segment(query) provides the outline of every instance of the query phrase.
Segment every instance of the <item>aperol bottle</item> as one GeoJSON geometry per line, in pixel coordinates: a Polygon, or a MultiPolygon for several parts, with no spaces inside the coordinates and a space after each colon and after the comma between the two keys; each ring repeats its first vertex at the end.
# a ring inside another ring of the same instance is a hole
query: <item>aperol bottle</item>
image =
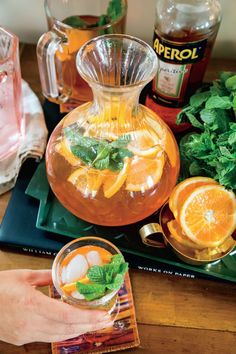
{"type": "Polygon", "coordinates": [[[152,89],[146,99],[146,106],[157,112],[174,131],[179,131],[185,129],[186,125],[176,126],[175,122],[177,114],[195,91],[201,85],[219,27],[221,19],[221,7],[218,0],[158,0],[156,6],[156,17],[153,41],[153,46],[158,58],[158,68],[157,73],[152,83],[152,89]]]}
{"type": "Polygon", "coordinates": [[[157,66],[157,58],[151,47],[144,42],[136,38],[124,35],[104,35],[91,40],[84,45],[80,50],[77,57],[77,66],[80,74],[89,84],[93,91],[94,101],[86,103],[72,111],[61,121],[52,134],[47,149],[46,156],[47,174],[51,188],[62,204],[75,215],[83,219],[96,224],[111,226],[131,224],[148,216],[158,209],[168,198],[176,182],[179,170],[179,157],[178,148],[174,137],[167,125],[154,113],[144,106],[139,105],[138,101],[141,90],[154,76],[157,66]]]}

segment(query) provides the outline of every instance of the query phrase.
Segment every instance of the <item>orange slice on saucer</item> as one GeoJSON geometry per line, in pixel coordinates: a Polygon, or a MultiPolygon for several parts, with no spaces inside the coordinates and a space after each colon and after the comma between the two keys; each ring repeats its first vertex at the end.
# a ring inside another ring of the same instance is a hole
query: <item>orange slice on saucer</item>
{"type": "Polygon", "coordinates": [[[180,224],[184,232],[191,240],[199,245],[207,247],[214,247],[222,244],[224,240],[232,234],[236,227],[236,202],[235,193],[226,190],[223,186],[213,184],[199,187],[194,190],[186,199],[182,207],[181,207],[179,216],[180,224]]]}
{"type": "Polygon", "coordinates": [[[173,190],[170,196],[169,201],[169,206],[176,220],[177,219],[178,219],[179,210],[183,204],[183,203],[187,196],[193,192],[195,188],[201,186],[205,185],[218,184],[218,182],[211,178],[205,177],[191,177],[179,183],[173,190]]]}
{"type": "Polygon", "coordinates": [[[184,234],[182,229],[181,228],[181,227],[176,220],[171,220],[171,221],[167,223],[167,226],[171,235],[177,242],[186,247],[193,249],[202,249],[205,247],[201,246],[200,246],[194,242],[188,237],[184,234]]]}

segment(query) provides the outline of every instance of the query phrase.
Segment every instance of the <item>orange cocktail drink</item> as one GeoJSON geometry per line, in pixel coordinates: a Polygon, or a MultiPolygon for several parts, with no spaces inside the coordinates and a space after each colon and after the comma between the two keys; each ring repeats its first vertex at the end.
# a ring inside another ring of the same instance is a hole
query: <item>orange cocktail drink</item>
{"type": "Polygon", "coordinates": [[[117,297],[117,293],[123,284],[125,275],[128,269],[128,265],[117,247],[104,239],[91,236],[77,239],[64,246],[57,255],[54,261],[52,270],[53,278],[53,282],[58,292],[61,296],[62,300],[70,304],[81,308],[98,309],[107,310],[110,314],[116,305],[117,297]]]}

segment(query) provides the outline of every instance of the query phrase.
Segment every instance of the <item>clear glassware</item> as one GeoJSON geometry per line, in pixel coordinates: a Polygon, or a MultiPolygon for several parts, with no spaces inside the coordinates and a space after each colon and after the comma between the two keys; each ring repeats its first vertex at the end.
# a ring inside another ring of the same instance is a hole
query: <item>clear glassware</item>
{"type": "Polygon", "coordinates": [[[84,43],[93,38],[102,34],[111,33],[124,33],[126,24],[127,4],[127,0],[121,0],[122,8],[116,11],[121,11],[121,15],[116,17],[107,24],[102,24],[100,16],[106,13],[111,0],[103,0],[96,2],[92,0],[45,0],[44,4],[48,25],[49,31],[43,34],[39,40],[37,47],[37,54],[42,90],[45,97],[51,101],[66,106],[68,111],[92,99],[92,92],[89,86],[86,82],[79,74],[76,68],[76,55],[78,51],[84,43]],[[99,25],[91,26],[100,19],[99,25]],[[79,18],[81,23],[76,20],[79,18]]]}
{"type": "Polygon", "coordinates": [[[54,193],[62,204],[75,215],[92,223],[109,226],[126,225],[140,220],[150,215],[163,205],[168,198],[176,182],[179,170],[179,156],[178,149],[174,136],[166,124],[153,112],[138,102],[141,89],[154,77],[157,67],[157,59],[154,51],[148,44],[136,38],[125,35],[104,35],[91,40],[82,47],[77,56],[77,67],[80,74],[93,90],[94,100],[79,107],[68,114],[57,126],[51,136],[46,153],[46,163],[48,180],[54,193]]]}
{"type": "Polygon", "coordinates": [[[0,26],[0,161],[6,158],[17,151],[22,138],[24,136],[25,122],[23,111],[22,103],[21,80],[21,75],[19,57],[19,41],[17,37],[5,29],[0,26]]]}
{"type": "Polygon", "coordinates": [[[64,285],[62,272],[63,270],[63,262],[66,257],[70,256],[77,251],[82,247],[86,246],[93,247],[99,247],[107,251],[112,255],[119,254],[121,253],[117,247],[110,242],[104,239],[97,237],[91,236],[76,239],[65,245],[59,252],[54,260],[52,268],[52,273],[53,283],[57,291],[60,295],[62,300],[68,304],[82,308],[93,309],[100,309],[108,311],[110,313],[114,313],[114,309],[117,304],[117,296],[119,289],[111,291],[106,294],[102,297],[98,299],[91,301],[87,301],[84,299],[79,299],[69,295],[62,290],[62,286],[64,285]]]}

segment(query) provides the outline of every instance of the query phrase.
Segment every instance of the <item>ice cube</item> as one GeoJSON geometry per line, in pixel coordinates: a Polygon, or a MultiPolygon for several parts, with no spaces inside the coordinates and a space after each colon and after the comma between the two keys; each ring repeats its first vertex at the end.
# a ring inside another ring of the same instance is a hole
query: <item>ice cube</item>
{"type": "Polygon", "coordinates": [[[69,262],[66,268],[66,283],[70,283],[76,281],[85,276],[88,270],[88,263],[86,259],[83,255],[78,254],[69,262]]]}
{"type": "Polygon", "coordinates": [[[71,294],[72,297],[77,299],[81,299],[81,300],[85,298],[84,295],[81,294],[77,291],[73,291],[71,294]]]}
{"type": "Polygon", "coordinates": [[[64,285],[67,281],[66,280],[66,267],[65,265],[62,269],[61,276],[61,280],[64,285]]]}
{"type": "Polygon", "coordinates": [[[102,265],[102,260],[100,256],[99,252],[95,251],[89,251],[86,255],[86,257],[90,267],[96,265],[102,265]]]}

